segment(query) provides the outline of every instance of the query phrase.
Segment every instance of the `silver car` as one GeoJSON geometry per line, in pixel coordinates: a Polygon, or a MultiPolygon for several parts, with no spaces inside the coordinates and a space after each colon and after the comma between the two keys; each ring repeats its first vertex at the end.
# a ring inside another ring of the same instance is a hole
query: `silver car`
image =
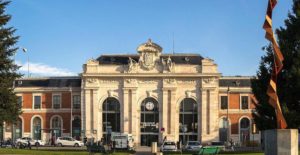
{"type": "Polygon", "coordinates": [[[191,151],[196,151],[200,150],[202,146],[200,142],[196,141],[187,141],[186,145],[184,146],[184,150],[191,151]]]}
{"type": "Polygon", "coordinates": [[[161,146],[160,150],[161,152],[170,151],[177,151],[177,147],[175,143],[176,142],[170,141],[165,141],[161,146]]]}
{"type": "Polygon", "coordinates": [[[35,146],[41,146],[45,145],[45,142],[41,140],[35,140],[30,137],[24,137],[16,139],[16,142],[15,142],[18,146],[22,144],[23,144],[27,145],[29,140],[30,144],[30,145],[35,146]]]}
{"type": "Polygon", "coordinates": [[[71,137],[58,137],[56,141],[56,145],[61,146],[61,147],[64,146],[70,146],[79,147],[84,146],[84,143],[80,141],[76,140],[71,137]]]}

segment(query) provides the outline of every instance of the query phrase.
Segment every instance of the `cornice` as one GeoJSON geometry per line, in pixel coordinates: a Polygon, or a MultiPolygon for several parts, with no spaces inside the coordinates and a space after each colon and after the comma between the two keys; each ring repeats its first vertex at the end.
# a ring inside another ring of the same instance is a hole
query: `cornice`
{"type": "Polygon", "coordinates": [[[202,78],[203,77],[221,77],[221,73],[198,73],[194,74],[184,73],[169,73],[165,74],[159,73],[120,73],[112,73],[108,74],[98,73],[86,73],[81,75],[85,78],[90,77],[110,77],[108,78],[117,77],[143,77],[147,78],[154,77],[166,77],[168,78],[173,77],[171,78],[179,77],[183,78],[196,77],[202,78]]]}

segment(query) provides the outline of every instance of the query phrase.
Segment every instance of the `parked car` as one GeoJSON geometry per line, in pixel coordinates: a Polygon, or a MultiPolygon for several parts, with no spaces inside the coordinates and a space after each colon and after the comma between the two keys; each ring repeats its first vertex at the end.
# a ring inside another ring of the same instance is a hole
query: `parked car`
{"type": "Polygon", "coordinates": [[[189,151],[196,151],[200,150],[202,146],[200,142],[196,141],[187,141],[186,145],[183,147],[184,150],[189,151]]]}
{"type": "Polygon", "coordinates": [[[46,143],[41,140],[35,140],[30,137],[21,137],[23,138],[18,138],[16,141],[17,146],[20,146],[20,144],[28,145],[28,140],[32,146],[44,146],[45,144],[46,143]]]}
{"type": "Polygon", "coordinates": [[[224,142],[218,141],[213,141],[212,143],[211,141],[211,146],[215,146],[220,148],[220,150],[225,150],[225,146],[224,142]]]}
{"type": "Polygon", "coordinates": [[[161,152],[170,151],[177,151],[177,147],[175,142],[173,141],[166,141],[161,145],[160,150],[161,152]]]}
{"type": "Polygon", "coordinates": [[[56,145],[61,146],[61,147],[64,146],[72,146],[77,147],[84,146],[84,143],[80,141],[76,140],[71,137],[58,137],[56,141],[56,145]]]}

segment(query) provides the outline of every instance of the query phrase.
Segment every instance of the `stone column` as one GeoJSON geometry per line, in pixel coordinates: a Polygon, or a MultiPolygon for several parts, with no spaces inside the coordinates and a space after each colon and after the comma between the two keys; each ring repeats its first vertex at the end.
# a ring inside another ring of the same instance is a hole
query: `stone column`
{"type": "Polygon", "coordinates": [[[170,126],[170,130],[169,128],[170,132],[169,135],[172,140],[177,141],[179,136],[177,136],[176,129],[180,127],[178,126],[176,126],[176,120],[177,122],[176,117],[177,113],[176,112],[176,89],[172,89],[171,88],[169,96],[170,94],[171,96],[170,95],[170,100],[169,102],[171,103],[169,108],[170,109],[169,112],[170,112],[169,116],[170,126]]]}
{"type": "MultiPolygon", "coordinates": [[[[86,106],[85,101],[86,103],[85,96],[85,92],[86,92],[84,88],[81,88],[81,130],[85,131],[86,129],[86,109],[85,109],[86,107],[85,104],[86,106]]],[[[82,136],[82,138],[87,134],[85,133],[80,135],[82,136]]]]}
{"type": "Polygon", "coordinates": [[[202,139],[201,137],[202,142],[205,142],[205,136],[207,133],[207,120],[206,115],[207,117],[207,110],[206,112],[207,106],[207,100],[206,89],[200,88],[201,103],[201,108],[198,109],[199,112],[201,115],[202,116],[198,115],[199,119],[198,118],[198,123],[201,124],[201,129],[200,126],[198,130],[199,132],[200,134],[201,132],[202,139]]]}
{"type": "Polygon", "coordinates": [[[162,90],[162,101],[161,106],[159,112],[160,110],[160,122],[161,126],[159,127],[159,131],[162,128],[164,128],[164,132],[161,134],[159,135],[161,135],[159,140],[162,141],[165,136],[167,136],[169,128],[168,130],[168,120],[169,122],[168,117],[168,89],[164,88],[162,90]]]}
{"type": "Polygon", "coordinates": [[[86,137],[89,138],[91,137],[91,131],[90,133],[91,125],[91,117],[90,112],[91,110],[90,103],[91,105],[90,100],[90,91],[92,90],[88,89],[83,90],[85,91],[85,115],[86,113],[85,118],[85,129],[86,137]]]}
{"type": "Polygon", "coordinates": [[[95,130],[91,132],[95,132],[94,131],[97,133],[93,133],[93,135],[95,139],[96,140],[100,140],[101,137],[100,136],[98,132],[98,120],[99,118],[98,117],[99,113],[98,106],[99,108],[98,103],[98,91],[97,89],[93,89],[93,98],[92,102],[93,100],[92,107],[93,125],[93,129],[91,130],[95,130]]]}
{"type": "Polygon", "coordinates": [[[138,133],[136,132],[140,130],[139,125],[139,123],[137,119],[137,116],[140,115],[137,110],[139,109],[138,106],[137,100],[137,96],[136,89],[132,89],[131,92],[131,105],[130,103],[131,107],[130,108],[132,109],[131,112],[130,120],[131,124],[131,132],[134,138],[135,137],[136,137],[138,133]]]}

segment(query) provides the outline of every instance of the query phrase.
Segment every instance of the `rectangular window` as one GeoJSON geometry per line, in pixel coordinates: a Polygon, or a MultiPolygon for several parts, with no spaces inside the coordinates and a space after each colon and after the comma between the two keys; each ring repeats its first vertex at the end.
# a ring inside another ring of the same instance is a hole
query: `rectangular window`
{"type": "Polygon", "coordinates": [[[241,99],[241,108],[244,109],[249,109],[248,104],[248,96],[242,96],[241,99]]]}
{"type": "Polygon", "coordinates": [[[73,95],[73,109],[80,109],[80,95],[73,95]]]}
{"type": "Polygon", "coordinates": [[[41,96],[34,96],[34,109],[40,109],[41,107],[41,96]]]}
{"type": "Polygon", "coordinates": [[[228,97],[226,96],[221,96],[221,109],[227,109],[228,107],[228,97]]]}
{"type": "Polygon", "coordinates": [[[56,109],[60,109],[61,105],[61,96],[59,95],[53,95],[53,108],[56,109]]]}
{"type": "Polygon", "coordinates": [[[22,106],[22,101],[23,103],[22,99],[22,96],[17,96],[17,104],[21,106],[22,106]]]}

